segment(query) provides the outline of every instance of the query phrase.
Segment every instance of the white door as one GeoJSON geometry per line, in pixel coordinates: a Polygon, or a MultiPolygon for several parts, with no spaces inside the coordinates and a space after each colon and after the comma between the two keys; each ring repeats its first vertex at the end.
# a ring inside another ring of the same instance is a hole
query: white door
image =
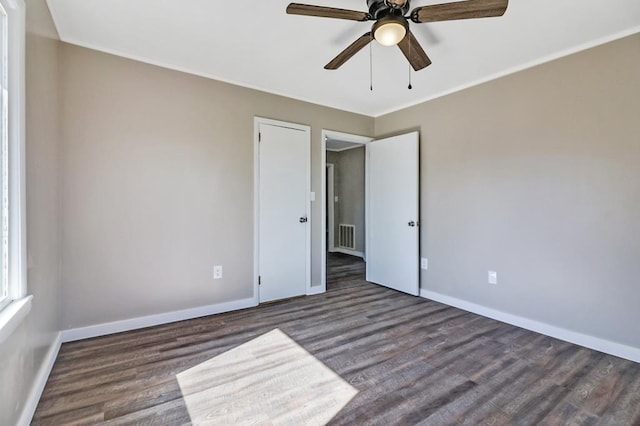
{"type": "Polygon", "coordinates": [[[259,300],[263,302],[306,294],[307,286],[310,279],[310,238],[308,217],[310,178],[310,132],[308,127],[292,128],[269,124],[259,123],[259,210],[258,214],[259,240],[258,260],[259,266],[259,300]]]}
{"type": "Polygon", "coordinates": [[[419,212],[419,141],[417,132],[378,140],[367,144],[368,167],[367,171],[368,183],[366,197],[367,201],[366,280],[375,283],[414,295],[419,295],[419,230],[418,226],[419,212]]]}

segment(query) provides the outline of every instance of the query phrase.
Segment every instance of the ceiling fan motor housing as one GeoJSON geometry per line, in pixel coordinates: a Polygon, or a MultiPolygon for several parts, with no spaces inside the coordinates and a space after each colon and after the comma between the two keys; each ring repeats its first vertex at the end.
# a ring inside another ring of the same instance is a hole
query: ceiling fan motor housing
{"type": "Polygon", "coordinates": [[[408,0],[402,4],[398,1],[392,2],[388,0],[367,0],[367,4],[369,9],[369,14],[376,20],[381,18],[387,15],[391,14],[399,16],[403,16],[409,11],[410,7],[410,1],[408,0]]]}

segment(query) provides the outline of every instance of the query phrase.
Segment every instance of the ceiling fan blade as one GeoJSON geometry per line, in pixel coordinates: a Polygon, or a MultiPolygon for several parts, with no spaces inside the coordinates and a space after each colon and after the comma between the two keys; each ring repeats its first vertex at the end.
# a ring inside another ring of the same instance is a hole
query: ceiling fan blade
{"type": "Polygon", "coordinates": [[[412,21],[418,23],[434,22],[452,20],[467,19],[502,16],[506,11],[508,4],[508,0],[468,0],[457,2],[433,5],[415,8],[410,15],[412,21]]]}
{"type": "Polygon", "coordinates": [[[324,67],[325,69],[329,70],[333,70],[337,69],[367,45],[373,40],[371,32],[367,32],[350,45],[339,54],[324,67]]]}
{"type": "Polygon", "coordinates": [[[398,46],[415,71],[418,71],[430,65],[431,61],[413,34],[409,31],[403,40],[398,43],[398,46]]]}
{"type": "Polygon", "coordinates": [[[365,21],[370,20],[371,16],[366,12],[327,7],[294,3],[290,3],[285,11],[289,14],[312,16],[342,19],[358,21],[365,21]]]}

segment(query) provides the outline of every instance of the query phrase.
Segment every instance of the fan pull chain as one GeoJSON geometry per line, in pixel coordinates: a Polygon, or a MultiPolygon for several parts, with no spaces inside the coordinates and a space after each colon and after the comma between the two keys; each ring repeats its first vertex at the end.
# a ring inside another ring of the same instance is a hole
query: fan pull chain
{"type": "MultiPolygon", "coordinates": [[[[412,89],[411,78],[411,65],[410,62],[408,66],[409,72],[409,80],[408,89],[410,90],[412,89]]],[[[411,39],[409,39],[409,57],[411,57],[411,48],[412,42],[411,44],[411,39]]]]}
{"type": "Polygon", "coordinates": [[[372,56],[372,42],[369,43],[370,57],[370,91],[373,91],[373,75],[372,56]]]}

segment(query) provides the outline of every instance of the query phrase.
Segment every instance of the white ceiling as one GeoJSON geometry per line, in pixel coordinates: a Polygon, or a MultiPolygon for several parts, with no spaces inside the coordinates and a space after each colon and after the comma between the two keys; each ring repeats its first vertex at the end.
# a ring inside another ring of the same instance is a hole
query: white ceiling
{"type": "MultiPolygon", "coordinates": [[[[228,2],[209,0],[47,0],[59,34],[63,41],[174,69],[375,117],[577,51],[640,31],[640,0],[512,0],[504,17],[425,24],[411,24],[412,31],[434,63],[422,71],[412,73],[413,90],[407,90],[409,65],[397,47],[385,47],[372,43],[374,91],[369,90],[369,49],[365,48],[338,70],[329,72],[322,67],[354,40],[370,29],[371,22],[366,23],[285,14],[287,0],[243,0],[228,2]]],[[[366,0],[296,0],[304,3],[366,11],[366,0]]],[[[443,2],[431,0],[412,0],[411,8],[443,2]]]]}

